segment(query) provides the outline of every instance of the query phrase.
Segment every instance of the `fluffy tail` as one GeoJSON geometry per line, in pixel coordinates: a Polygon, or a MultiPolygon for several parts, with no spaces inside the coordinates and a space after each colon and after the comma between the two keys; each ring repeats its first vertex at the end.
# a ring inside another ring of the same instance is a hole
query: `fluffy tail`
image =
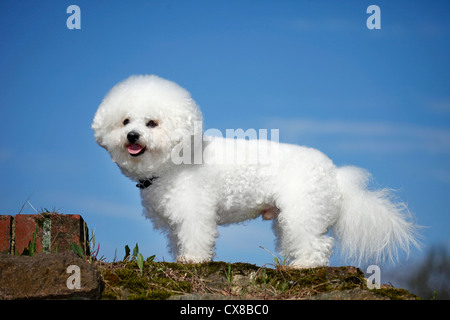
{"type": "Polygon", "coordinates": [[[338,184],[343,197],[341,213],[334,227],[334,231],[341,245],[341,251],[345,257],[358,262],[380,262],[386,258],[393,260],[398,257],[398,249],[403,249],[407,254],[411,245],[419,247],[417,228],[410,220],[410,215],[404,203],[393,203],[391,191],[387,189],[372,191],[366,189],[370,175],[367,171],[354,167],[338,167],[337,176],[338,184]]]}

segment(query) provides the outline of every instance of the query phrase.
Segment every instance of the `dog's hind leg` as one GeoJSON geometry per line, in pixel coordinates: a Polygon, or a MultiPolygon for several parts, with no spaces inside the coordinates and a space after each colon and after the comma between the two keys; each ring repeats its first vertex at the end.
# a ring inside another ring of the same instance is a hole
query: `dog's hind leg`
{"type": "Polygon", "coordinates": [[[327,236],[328,229],[334,224],[338,210],[338,202],[335,201],[334,196],[324,192],[315,192],[311,190],[308,192],[302,192],[302,196],[289,197],[289,192],[285,192],[277,201],[277,207],[281,209],[278,216],[274,221],[273,226],[274,232],[277,237],[277,248],[283,257],[287,257],[292,267],[303,268],[322,266],[328,265],[334,243],[333,238],[327,236]]]}

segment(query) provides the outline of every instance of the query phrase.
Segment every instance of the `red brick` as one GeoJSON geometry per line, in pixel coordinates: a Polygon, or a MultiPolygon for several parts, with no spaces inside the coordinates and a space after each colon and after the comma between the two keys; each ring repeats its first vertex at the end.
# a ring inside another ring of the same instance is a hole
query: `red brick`
{"type": "Polygon", "coordinates": [[[33,241],[33,238],[35,231],[37,232],[36,237],[36,252],[42,252],[43,250],[41,239],[42,239],[42,230],[39,230],[39,228],[36,228],[36,219],[37,215],[18,214],[15,218],[15,255],[22,254],[24,249],[29,247],[29,243],[33,241]]]}
{"type": "Polygon", "coordinates": [[[9,253],[10,251],[11,239],[11,229],[13,217],[8,215],[1,215],[0,218],[0,254],[3,253],[9,253]]]}
{"type": "Polygon", "coordinates": [[[36,253],[40,253],[47,249],[47,252],[64,252],[72,250],[72,242],[82,247],[87,254],[89,254],[88,235],[88,231],[87,226],[83,219],[80,215],[71,215],[52,213],[42,213],[35,215],[19,214],[15,217],[11,216],[0,216],[0,253],[7,253],[13,251],[16,256],[22,254],[25,248],[29,248],[29,244],[33,241],[34,234],[36,233],[36,253]]]}
{"type": "Polygon", "coordinates": [[[80,215],[74,215],[50,214],[51,224],[51,238],[52,246],[51,248],[52,252],[56,251],[61,252],[71,250],[72,243],[75,243],[80,246],[88,252],[89,250],[88,245],[84,244],[84,240],[88,241],[89,238],[87,226],[83,219],[80,215]]]}

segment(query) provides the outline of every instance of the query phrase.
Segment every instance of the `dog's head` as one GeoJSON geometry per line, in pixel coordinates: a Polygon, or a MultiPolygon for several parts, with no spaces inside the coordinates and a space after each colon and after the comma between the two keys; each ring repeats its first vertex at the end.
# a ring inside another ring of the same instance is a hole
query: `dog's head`
{"type": "Polygon", "coordinates": [[[138,180],[147,178],[157,174],[169,164],[172,150],[177,145],[184,139],[189,139],[194,133],[195,121],[202,122],[202,116],[198,107],[188,92],[173,82],[151,75],[139,75],[130,77],[114,86],[102,101],[94,118],[92,127],[96,141],[109,152],[113,161],[117,163],[124,173],[131,178],[138,180]]]}

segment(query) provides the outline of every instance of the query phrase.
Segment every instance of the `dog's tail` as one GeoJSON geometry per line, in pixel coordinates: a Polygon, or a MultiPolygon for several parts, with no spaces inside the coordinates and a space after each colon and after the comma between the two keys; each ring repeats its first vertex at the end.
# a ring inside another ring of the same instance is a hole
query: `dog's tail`
{"type": "Polygon", "coordinates": [[[333,229],[340,243],[343,256],[359,263],[371,261],[378,263],[388,258],[394,261],[398,256],[398,248],[408,253],[411,245],[420,247],[418,240],[418,227],[411,221],[411,217],[404,203],[396,203],[392,201],[393,196],[389,189],[384,189],[372,191],[366,188],[371,174],[364,170],[356,167],[343,167],[337,169],[337,180],[342,196],[342,206],[340,215],[333,229]]]}

